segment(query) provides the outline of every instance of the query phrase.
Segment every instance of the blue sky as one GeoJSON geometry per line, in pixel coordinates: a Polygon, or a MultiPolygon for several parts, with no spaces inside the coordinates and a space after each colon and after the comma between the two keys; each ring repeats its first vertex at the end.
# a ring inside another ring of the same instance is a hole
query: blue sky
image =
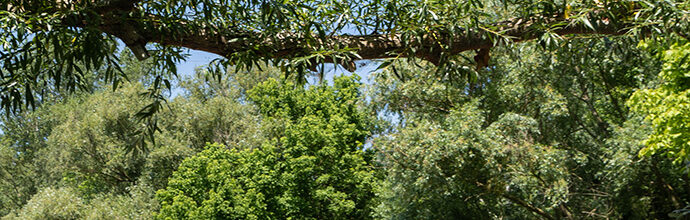
{"type": "MultiPolygon", "coordinates": [[[[190,50],[189,54],[190,54],[186,61],[182,62],[177,65],[178,69],[178,74],[181,76],[193,75],[196,67],[208,64],[211,60],[222,57],[215,54],[194,50],[190,50]]],[[[356,61],[357,69],[355,73],[359,75],[362,79],[362,83],[366,84],[370,84],[370,75],[378,66],[377,62],[366,60],[356,61]]],[[[344,74],[351,74],[342,67],[335,69],[332,64],[325,64],[325,74],[324,78],[328,83],[332,83],[333,76],[344,74]]],[[[314,84],[318,80],[315,78],[308,79],[310,84],[314,84]]]]}
{"type": "Polygon", "coordinates": [[[191,50],[190,55],[186,61],[178,64],[177,66],[178,70],[178,74],[183,75],[193,75],[196,67],[208,64],[212,60],[217,58],[221,58],[220,56],[210,53],[195,50],[191,50]]]}

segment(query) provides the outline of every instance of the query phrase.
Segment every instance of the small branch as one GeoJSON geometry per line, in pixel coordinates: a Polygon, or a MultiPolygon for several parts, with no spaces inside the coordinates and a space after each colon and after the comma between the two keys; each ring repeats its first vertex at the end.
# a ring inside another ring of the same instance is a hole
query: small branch
{"type": "Polygon", "coordinates": [[[525,201],[522,200],[514,196],[505,193],[501,195],[501,196],[525,208],[547,219],[551,220],[555,220],[555,218],[541,209],[533,206],[525,201]]]}

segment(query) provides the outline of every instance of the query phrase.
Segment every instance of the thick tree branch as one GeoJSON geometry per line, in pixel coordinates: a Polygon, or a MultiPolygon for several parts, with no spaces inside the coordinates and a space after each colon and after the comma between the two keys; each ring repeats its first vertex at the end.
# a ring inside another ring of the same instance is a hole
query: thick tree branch
{"type": "MultiPolygon", "coordinates": [[[[350,61],[360,59],[376,59],[398,57],[417,57],[438,65],[441,61],[443,55],[454,55],[464,51],[486,49],[493,47],[497,42],[491,39],[505,38],[509,42],[520,42],[539,38],[549,31],[548,27],[559,26],[550,30],[557,35],[590,35],[594,34],[611,35],[620,35],[626,33],[630,25],[616,24],[605,19],[597,21],[589,21],[594,25],[587,25],[558,17],[534,19],[516,19],[495,24],[496,29],[473,29],[461,31],[463,33],[444,33],[440,31],[432,31],[419,38],[405,38],[399,34],[343,35],[327,36],[320,38],[316,36],[306,36],[295,33],[286,32],[277,36],[273,34],[257,32],[233,32],[231,28],[211,27],[186,21],[177,21],[174,30],[165,30],[162,20],[166,20],[151,14],[138,18],[135,6],[139,0],[112,0],[106,4],[95,7],[93,11],[99,13],[101,17],[97,19],[84,18],[80,21],[73,21],[66,26],[92,27],[121,39],[135,54],[136,58],[143,59],[149,57],[144,46],[148,43],[156,43],[169,46],[176,46],[213,53],[227,58],[239,52],[250,52],[260,58],[287,59],[308,55],[312,52],[310,48],[325,48],[329,49],[348,48],[354,51],[360,57],[352,57],[350,61]]],[[[341,61],[326,58],[320,62],[332,62],[346,64],[341,61]]]]}
{"type": "MultiPolygon", "coordinates": [[[[353,48],[360,57],[354,59],[375,59],[414,56],[438,64],[442,51],[452,55],[465,51],[491,48],[495,43],[486,37],[490,33],[486,31],[470,30],[469,33],[458,33],[441,39],[432,37],[432,33],[424,37],[422,41],[404,42],[401,35],[387,35],[381,34],[358,36],[343,35],[337,36],[330,36],[317,41],[318,45],[310,45],[315,48],[353,48]],[[418,49],[413,53],[405,53],[406,49],[412,47],[418,49]],[[441,49],[442,44],[447,49],[441,49]]],[[[243,33],[227,34],[223,35],[215,34],[210,31],[188,32],[172,38],[160,33],[141,31],[148,41],[164,45],[177,46],[214,53],[226,57],[234,53],[245,51],[257,45],[262,49],[256,52],[261,56],[268,58],[289,58],[296,55],[303,55],[310,49],[300,47],[300,42],[306,41],[305,37],[285,35],[280,42],[268,40],[260,33],[247,34],[243,33]],[[232,42],[226,39],[237,39],[232,42]]],[[[620,35],[625,33],[628,27],[602,22],[598,22],[594,29],[580,25],[572,25],[563,27],[553,32],[560,35],[590,35],[594,34],[613,35],[620,35]]],[[[546,32],[537,28],[535,24],[522,24],[516,23],[514,28],[502,31],[504,37],[508,37],[513,42],[527,41],[538,38],[546,32]]],[[[120,37],[122,28],[104,28],[104,32],[120,37]]]]}

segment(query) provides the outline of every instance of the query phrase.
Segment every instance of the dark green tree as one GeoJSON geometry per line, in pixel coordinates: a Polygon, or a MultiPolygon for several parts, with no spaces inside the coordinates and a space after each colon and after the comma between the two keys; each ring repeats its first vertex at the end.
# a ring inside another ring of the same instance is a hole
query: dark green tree
{"type": "Polygon", "coordinates": [[[571,218],[576,219],[591,216],[615,218],[667,218],[669,213],[687,205],[687,176],[662,157],[639,158],[638,153],[643,147],[641,142],[651,130],[648,124],[641,122],[639,114],[630,114],[626,102],[636,89],[657,85],[661,64],[653,51],[637,48],[639,41],[622,38],[573,40],[550,53],[540,53],[543,44],[526,43],[507,50],[494,49],[496,65],[479,72],[468,69],[457,71],[438,71],[432,67],[395,64],[378,73],[370,90],[372,108],[381,114],[392,114],[393,126],[374,144],[388,173],[386,189],[389,195],[384,201],[385,214],[416,218],[454,218],[453,213],[470,213],[495,218],[571,218]],[[467,198],[470,205],[442,206],[445,196],[467,198]],[[526,151],[520,154],[506,153],[514,144],[499,141],[506,138],[516,141],[526,151]],[[455,120],[459,112],[467,112],[469,107],[477,109],[475,119],[455,120]],[[497,191],[479,187],[489,180],[511,190],[497,191]],[[528,158],[537,158],[544,167],[535,168],[528,158]],[[531,169],[527,178],[509,178],[531,169]],[[456,166],[463,167],[463,175],[453,176],[456,166]],[[523,130],[523,135],[514,136],[504,131],[523,130]],[[448,149],[473,149],[454,154],[448,149]],[[548,157],[558,158],[558,163],[550,163],[548,157]],[[450,140],[469,140],[463,145],[450,140]],[[420,211],[440,208],[447,211],[420,211]],[[409,195],[403,200],[393,195],[409,195]],[[530,178],[537,178],[535,182],[525,183],[530,178]],[[478,198],[485,202],[469,202],[478,198]],[[477,178],[461,179],[464,175],[477,178]],[[508,167],[522,171],[511,171],[508,167]]]}

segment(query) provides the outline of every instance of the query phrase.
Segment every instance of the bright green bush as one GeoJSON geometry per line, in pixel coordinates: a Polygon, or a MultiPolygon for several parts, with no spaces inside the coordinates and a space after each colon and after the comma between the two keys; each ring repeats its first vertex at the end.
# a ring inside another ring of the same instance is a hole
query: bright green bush
{"type": "Polygon", "coordinates": [[[646,115],[646,119],[652,122],[654,128],[653,132],[645,142],[646,147],[640,151],[640,155],[647,156],[659,153],[663,153],[674,159],[675,162],[679,163],[690,160],[690,42],[683,45],[674,45],[664,52],[663,57],[664,64],[663,70],[658,74],[663,81],[660,87],[653,89],[646,89],[638,91],[631,97],[628,104],[634,111],[646,115]]]}
{"type": "Polygon", "coordinates": [[[365,117],[357,108],[359,93],[355,78],[337,78],[333,86],[319,86],[306,89],[270,80],[258,86],[249,92],[251,100],[257,104],[264,117],[267,132],[271,139],[258,148],[243,150],[216,144],[210,145],[202,152],[184,161],[170,179],[167,188],[158,192],[157,197],[161,203],[159,219],[366,219],[371,218],[372,210],[376,205],[375,194],[376,174],[361,147],[368,132],[365,117]]]}

